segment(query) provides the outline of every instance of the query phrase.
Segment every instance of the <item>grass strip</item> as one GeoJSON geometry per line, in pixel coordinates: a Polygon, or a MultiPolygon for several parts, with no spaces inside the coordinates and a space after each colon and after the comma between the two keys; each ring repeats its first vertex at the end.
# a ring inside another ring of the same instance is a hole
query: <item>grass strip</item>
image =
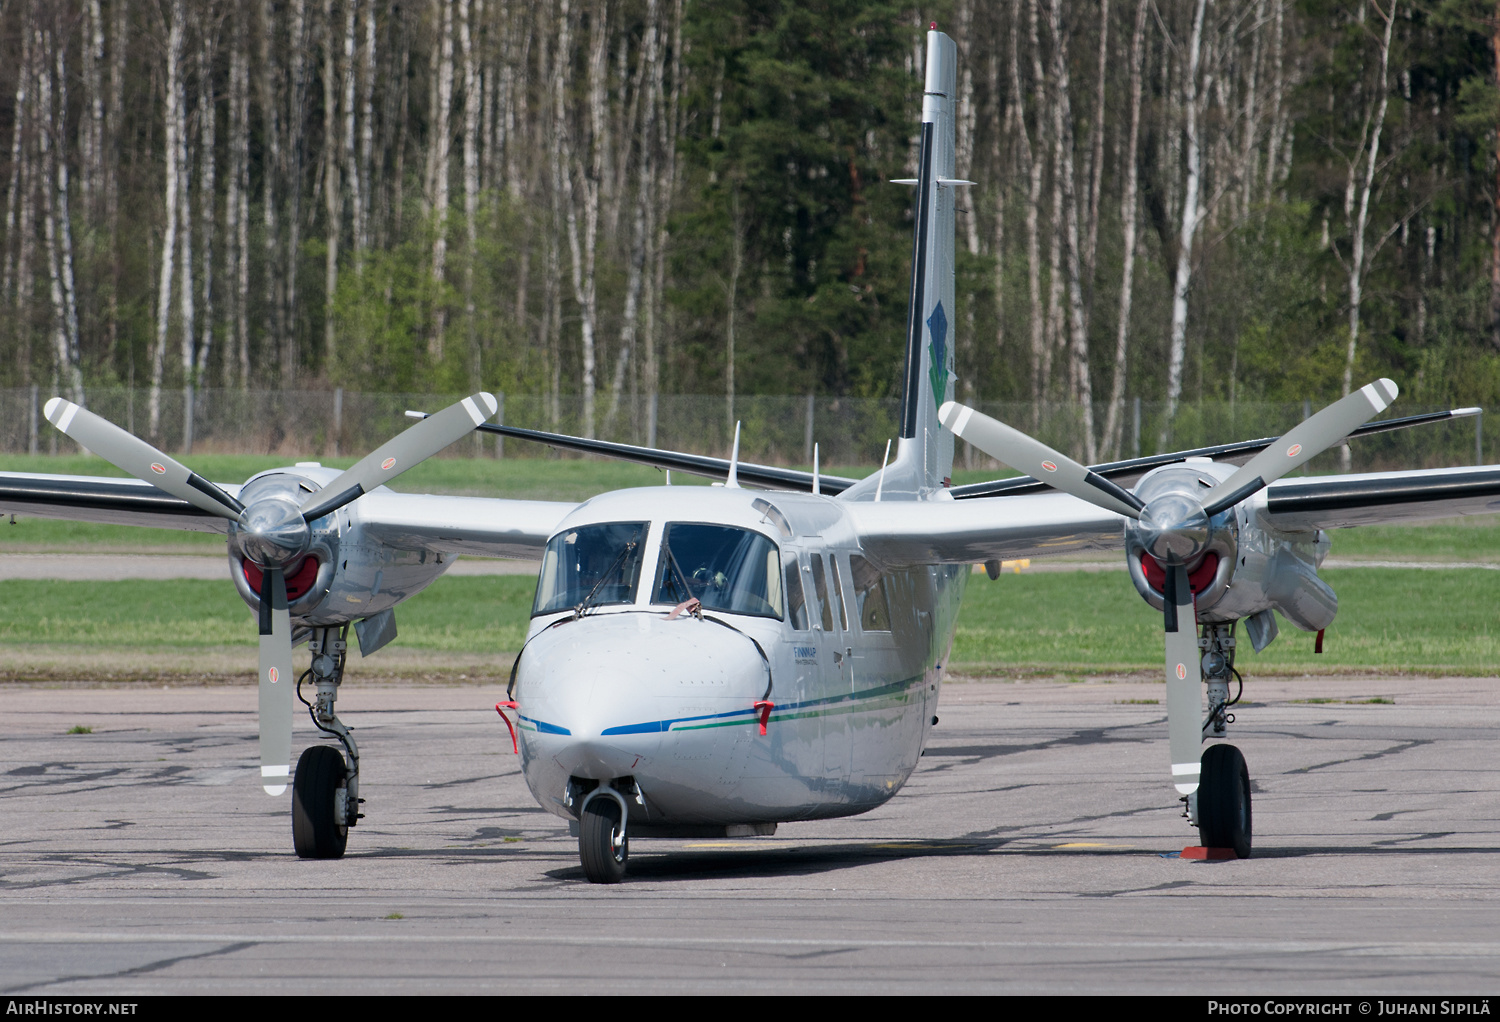
{"type": "MultiPolygon", "coordinates": [[[[1500,657],[1500,572],[1368,569],[1330,569],[1323,574],[1342,598],[1339,616],[1327,634],[1324,655],[1313,655],[1313,637],[1283,623],[1281,637],[1261,655],[1253,654],[1246,640],[1238,664],[1245,675],[1357,672],[1490,673],[1500,657]]],[[[1161,671],[1161,621],[1119,573],[1004,574],[997,582],[975,577],[961,613],[950,668],[962,674],[1089,674],[1161,671]]],[[[251,614],[228,585],[207,580],[87,582],[1,581],[0,643],[15,650],[46,646],[98,652],[118,651],[122,660],[158,649],[207,652],[241,648],[250,657],[258,639],[251,614]]],[[[432,654],[508,661],[523,640],[535,584],[528,576],[445,577],[400,607],[398,646],[432,654]]]]}

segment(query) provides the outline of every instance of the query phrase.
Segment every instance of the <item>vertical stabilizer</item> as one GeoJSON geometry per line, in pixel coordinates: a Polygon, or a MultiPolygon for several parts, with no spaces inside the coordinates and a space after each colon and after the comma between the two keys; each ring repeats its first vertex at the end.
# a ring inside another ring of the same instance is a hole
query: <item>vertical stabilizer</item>
{"type": "MultiPolygon", "coordinates": [[[[884,474],[883,499],[911,499],[944,487],[952,469],[954,437],[938,420],[938,408],[953,397],[955,192],[956,44],[946,35],[935,30],[928,32],[918,174],[913,200],[915,216],[911,285],[898,454],[884,474]]],[[[862,486],[845,492],[848,499],[871,499],[862,486]]]]}

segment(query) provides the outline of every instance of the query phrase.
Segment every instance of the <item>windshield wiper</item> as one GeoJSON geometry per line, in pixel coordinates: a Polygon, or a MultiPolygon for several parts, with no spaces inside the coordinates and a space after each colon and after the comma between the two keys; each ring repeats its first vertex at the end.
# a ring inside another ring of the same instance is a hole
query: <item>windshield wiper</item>
{"type": "Polygon", "coordinates": [[[593,607],[593,601],[606,582],[610,580],[623,565],[628,557],[635,549],[638,541],[631,540],[625,546],[580,603],[575,606],[574,610],[573,619],[577,620],[593,607]]]}

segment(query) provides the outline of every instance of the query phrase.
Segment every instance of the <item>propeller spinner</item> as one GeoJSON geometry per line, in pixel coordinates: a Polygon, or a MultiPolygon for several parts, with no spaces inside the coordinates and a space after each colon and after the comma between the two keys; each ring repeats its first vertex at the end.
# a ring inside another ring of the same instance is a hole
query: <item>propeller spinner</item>
{"type": "Polygon", "coordinates": [[[939,420],[960,437],[997,460],[1069,494],[1135,521],[1142,545],[1163,570],[1165,672],[1173,779],[1179,793],[1190,794],[1198,789],[1202,735],[1199,655],[1194,598],[1187,570],[1213,539],[1213,519],[1346,438],[1353,430],[1389,406],[1399,392],[1393,381],[1381,378],[1310,416],[1202,496],[1175,490],[1157,495],[1149,503],[1037,440],[964,405],[948,401],[939,408],[939,420]]]}
{"type": "Polygon", "coordinates": [[[290,620],[285,574],[307,552],[310,536],[309,525],[386,483],[472,431],[496,412],[499,404],[490,393],[479,392],[407,428],[298,505],[281,495],[267,496],[247,505],[144,441],[73,402],[55,396],[43,407],[47,420],[76,442],[124,471],[202,509],[233,522],[240,551],[263,572],[260,603],[259,710],[262,785],[269,794],[281,795],[289,784],[294,685],[290,620]]]}

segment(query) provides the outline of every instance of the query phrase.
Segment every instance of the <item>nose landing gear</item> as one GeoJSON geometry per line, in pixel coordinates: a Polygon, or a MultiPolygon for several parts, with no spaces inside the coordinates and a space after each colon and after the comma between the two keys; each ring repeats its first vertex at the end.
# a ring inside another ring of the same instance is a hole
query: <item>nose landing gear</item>
{"type": "MultiPolygon", "coordinates": [[[[1197,791],[1187,797],[1189,822],[1198,827],[1201,844],[1206,848],[1231,849],[1237,858],[1248,858],[1251,852],[1252,834],[1251,792],[1247,766],[1241,751],[1233,745],[1215,744],[1204,750],[1200,762],[1200,783],[1197,791]]],[[[1240,679],[1234,665],[1235,646],[1234,624],[1203,624],[1199,645],[1203,652],[1201,663],[1207,689],[1208,715],[1203,724],[1204,738],[1223,738],[1235,717],[1226,710],[1240,700],[1239,692],[1232,701],[1228,696],[1230,676],[1240,679]]]]}
{"type": "Polygon", "coordinates": [[[312,746],[304,751],[298,761],[293,786],[293,844],[300,858],[332,859],[341,857],[346,849],[348,829],[360,819],[358,789],[359,752],[347,726],[337,719],[334,706],[345,663],[347,625],[343,629],[315,627],[308,642],[313,664],[300,681],[311,675],[316,687],[315,703],[307,703],[314,724],[322,731],[338,738],[346,749],[347,759],[331,746],[312,746]]]}
{"type": "Polygon", "coordinates": [[[604,794],[590,799],[580,812],[579,829],[579,846],[581,862],[586,876],[593,883],[620,883],[625,875],[629,849],[623,801],[604,794]]]}

